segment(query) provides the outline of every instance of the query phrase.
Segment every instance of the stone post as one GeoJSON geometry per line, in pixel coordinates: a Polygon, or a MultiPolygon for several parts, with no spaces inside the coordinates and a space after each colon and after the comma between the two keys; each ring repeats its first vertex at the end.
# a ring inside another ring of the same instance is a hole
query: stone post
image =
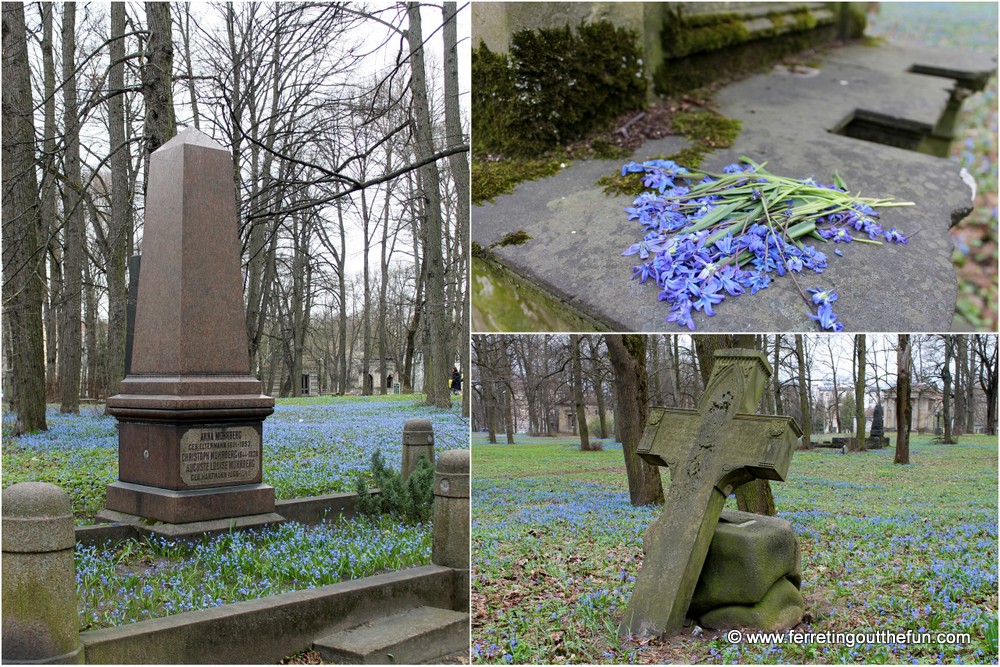
{"type": "Polygon", "coordinates": [[[404,425],[403,434],[402,461],[402,477],[404,481],[408,479],[417,466],[417,461],[421,455],[427,457],[429,462],[434,463],[434,435],[431,420],[417,418],[407,420],[404,425]]]}
{"type": "Polygon", "coordinates": [[[84,654],[80,640],[74,561],[75,536],[70,501],[66,493],[53,484],[37,482],[13,484],[2,492],[2,659],[4,663],[83,663],[84,654]]]}
{"type": "Polygon", "coordinates": [[[466,450],[451,450],[443,453],[438,459],[435,472],[432,563],[467,571],[470,567],[470,480],[469,476],[470,464],[470,451],[466,450]]]}

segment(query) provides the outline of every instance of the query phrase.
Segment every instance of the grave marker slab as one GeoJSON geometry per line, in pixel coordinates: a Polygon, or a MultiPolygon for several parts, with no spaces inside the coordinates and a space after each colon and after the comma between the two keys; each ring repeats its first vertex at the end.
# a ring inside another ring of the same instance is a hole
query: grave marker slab
{"type": "Polygon", "coordinates": [[[254,517],[262,523],[282,520],[274,511],[274,489],[262,483],[262,420],[273,412],[274,399],[261,393],[261,383],[251,375],[246,338],[242,275],[231,156],[225,149],[197,130],[186,130],[159,148],[150,159],[142,258],[129,371],[117,395],[108,398],[108,411],[119,421],[119,481],[108,486],[107,510],[98,517],[111,520],[140,517],[175,524],[254,517]]]}
{"type": "Polygon", "coordinates": [[[672,480],[663,511],[646,533],[645,558],[619,632],[644,637],[673,633],[682,627],[725,500],[735,488],[755,478],[784,481],[796,441],[802,432],[790,416],[753,415],[771,370],[763,354],[749,350],[721,350],[716,352],[712,374],[697,409],[651,408],[638,454],[650,464],[671,467],[672,480]]]}

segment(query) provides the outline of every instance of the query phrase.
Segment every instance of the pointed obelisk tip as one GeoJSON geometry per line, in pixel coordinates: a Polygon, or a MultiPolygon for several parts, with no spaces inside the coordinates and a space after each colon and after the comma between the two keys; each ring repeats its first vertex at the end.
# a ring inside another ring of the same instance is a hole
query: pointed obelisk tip
{"type": "Polygon", "coordinates": [[[202,132],[194,128],[187,128],[176,135],[157,149],[154,153],[174,148],[183,145],[188,145],[227,150],[216,142],[210,137],[202,132]]]}

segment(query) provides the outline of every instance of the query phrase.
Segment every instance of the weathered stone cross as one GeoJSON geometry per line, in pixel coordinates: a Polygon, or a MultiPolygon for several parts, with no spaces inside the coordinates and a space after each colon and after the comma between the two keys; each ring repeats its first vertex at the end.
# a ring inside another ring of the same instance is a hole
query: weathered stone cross
{"type": "Polygon", "coordinates": [[[713,370],[698,409],[651,408],[638,453],[648,463],[670,467],[673,476],[663,511],[646,532],[645,558],[619,632],[622,637],[632,634],[643,638],[673,633],[681,629],[725,500],[735,488],[755,478],[785,481],[794,445],[802,432],[791,416],[753,415],[771,371],[764,355],[753,350],[717,350],[713,370]]]}

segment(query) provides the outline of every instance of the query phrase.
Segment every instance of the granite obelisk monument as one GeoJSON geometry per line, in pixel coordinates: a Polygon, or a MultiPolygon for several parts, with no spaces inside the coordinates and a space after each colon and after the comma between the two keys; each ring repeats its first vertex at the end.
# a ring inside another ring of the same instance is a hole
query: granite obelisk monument
{"type": "Polygon", "coordinates": [[[262,484],[262,421],[273,412],[274,399],[261,393],[261,383],[250,374],[232,162],[229,152],[198,130],[186,130],[156,150],[150,160],[131,366],[116,395],[108,398],[108,412],[119,420],[119,480],[107,487],[107,509],[98,516],[102,519],[158,526],[162,532],[183,532],[181,525],[215,521],[223,524],[254,525],[276,521],[273,487],[262,484]]]}

